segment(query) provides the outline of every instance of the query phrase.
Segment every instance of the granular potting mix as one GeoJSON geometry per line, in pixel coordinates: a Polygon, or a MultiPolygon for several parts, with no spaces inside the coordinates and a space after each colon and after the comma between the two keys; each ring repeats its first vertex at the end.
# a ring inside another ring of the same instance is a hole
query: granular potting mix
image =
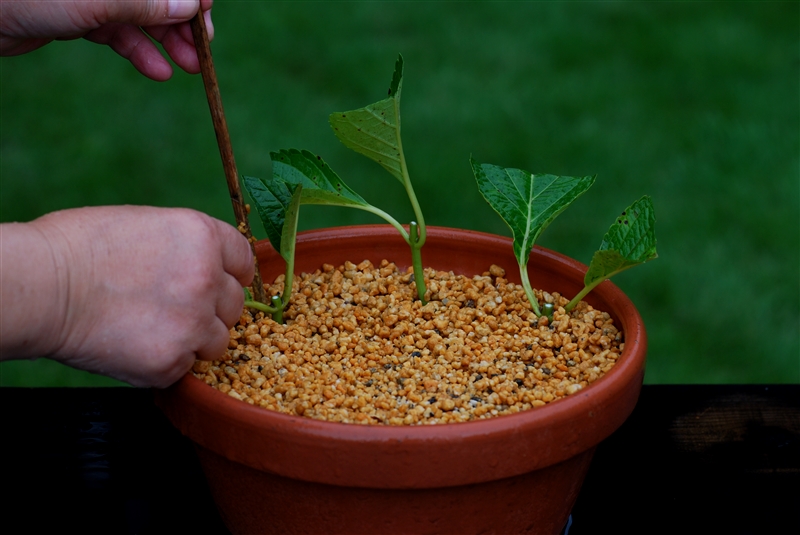
{"type": "MultiPolygon", "coordinates": [[[[427,305],[418,300],[411,270],[403,271],[384,259],[377,268],[370,261],[336,267],[327,264],[315,272],[296,279],[290,305],[284,313],[285,325],[246,308],[233,330],[224,360],[195,362],[193,374],[220,391],[245,402],[282,413],[345,423],[399,425],[432,424],[470,421],[532,409],[580,391],[612,368],[624,349],[622,335],[609,315],[581,302],[568,314],[563,310],[569,299],[535,289],[538,300],[554,304],[553,321],[534,315],[521,285],[506,281],[504,269],[493,264],[487,272],[471,278],[426,268],[428,283],[427,305]]],[[[268,290],[282,292],[282,274],[268,290]]]]}

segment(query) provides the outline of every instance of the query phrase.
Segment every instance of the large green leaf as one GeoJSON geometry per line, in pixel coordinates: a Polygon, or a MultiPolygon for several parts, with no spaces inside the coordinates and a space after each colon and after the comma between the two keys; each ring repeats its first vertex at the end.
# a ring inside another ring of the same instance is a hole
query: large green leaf
{"type": "Polygon", "coordinates": [[[400,55],[397,60],[389,91],[389,97],[366,107],[346,112],[336,112],[330,115],[329,120],[335,134],[344,145],[377,162],[402,183],[405,184],[403,168],[404,164],[400,130],[400,113],[399,109],[402,86],[403,59],[400,55]]]}
{"type": "Polygon", "coordinates": [[[321,158],[305,150],[290,149],[271,153],[274,179],[292,184],[303,184],[302,199],[302,204],[317,204],[364,207],[370,206],[363,198],[345,184],[333,170],[321,158]]]}
{"type": "Polygon", "coordinates": [[[480,164],[471,159],[473,170],[480,192],[486,200],[508,225],[512,231],[514,252],[521,267],[526,265],[531,251],[536,240],[543,230],[572,202],[589,188],[596,181],[594,176],[577,177],[557,176],[548,174],[536,175],[519,169],[505,168],[489,164],[480,164]]]}
{"type": "Polygon", "coordinates": [[[609,229],[605,235],[599,249],[594,255],[584,280],[586,286],[594,286],[620,272],[653,259],[657,257],[655,230],[655,216],[652,201],[649,196],[645,196],[625,209],[609,229]]]}
{"type": "Polygon", "coordinates": [[[256,177],[243,176],[243,183],[245,188],[254,202],[257,211],[263,224],[269,240],[275,250],[282,254],[282,239],[283,231],[286,220],[286,213],[292,201],[293,191],[286,182],[279,180],[274,180],[266,182],[256,177]]]}

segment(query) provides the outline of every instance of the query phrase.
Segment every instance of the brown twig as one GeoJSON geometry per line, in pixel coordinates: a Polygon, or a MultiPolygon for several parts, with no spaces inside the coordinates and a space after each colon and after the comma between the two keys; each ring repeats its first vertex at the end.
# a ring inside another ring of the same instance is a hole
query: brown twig
{"type": "Polygon", "coordinates": [[[223,109],[219,88],[211,54],[206,24],[201,10],[191,21],[191,27],[200,65],[202,77],[214,127],[236,221],[238,229],[247,238],[253,249],[255,265],[255,276],[253,282],[253,296],[258,302],[267,303],[267,299],[255,254],[255,240],[252,235],[240,185],[232,147],[223,109]]]}

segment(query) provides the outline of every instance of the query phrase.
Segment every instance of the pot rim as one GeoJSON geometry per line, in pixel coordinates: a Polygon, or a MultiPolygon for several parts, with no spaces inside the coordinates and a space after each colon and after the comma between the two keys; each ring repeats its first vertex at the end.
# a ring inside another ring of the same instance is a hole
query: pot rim
{"type": "MultiPolygon", "coordinates": [[[[609,372],[579,392],[540,407],[513,414],[457,423],[409,426],[365,425],[323,421],[271,411],[242,402],[208,386],[190,372],[171,388],[157,393],[159,404],[177,427],[200,445],[238,462],[282,475],[318,482],[373,487],[386,485],[381,463],[410,466],[432,448],[448,453],[423,464],[423,468],[409,469],[391,484],[397,488],[447,486],[453,484],[472,483],[507,477],[557,463],[595,446],[614,431],[633,410],[642,384],[647,341],[643,322],[632,302],[609,280],[593,289],[591,301],[601,302],[625,334],[625,347],[619,360],[609,372]],[[200,421],[207,418],[225,422],[223,434],[234,435],[246,442],[254,442],[271,451],[279,442],[291,450],[285,455],[270,456],[239,451],[226,445],[200,421]],[[380,460],[370,467],[372,474],[366,476],[345,467],[354,464],[339,452],[346,448],[355,448],[353,455],[366,455],[370,450],[387,449],[380,460]],[[449,455],[472,459],[480,468],[472,475],[449,472],[436,476],[437,465],[449,455]],[[293,461],[291,449],[315,451],[321,460],[314,469],[301,468],[293,461]],[[330,468],[328,475],[321,476],[319,468],[326,465],[330,468]],[[177,404],[188,401],[190,406],[179,409],[177,404]],[[549,440],[557,430],[562,436],[557,439],[549,440]],[[501,438],[499,451],[496,436],[501,438]]],[[[300,246],[313,247],[338,240],[368,235],[377,240],[403,239],[388,225],[329,228],[298,233],[298,260],[300,246]]],[[[428,242],[459,240],[474,244],[505,248],[513,256],[510,238],[474,231],[428,226],[428,242]]],[[[586,266],[559,253],[536,246],[528,267],[544,262],[562,271],[583,274],[586,266]]],[[[259,257],[274,251],[269,244],[261,242],[258,249],[259,257]]]]}

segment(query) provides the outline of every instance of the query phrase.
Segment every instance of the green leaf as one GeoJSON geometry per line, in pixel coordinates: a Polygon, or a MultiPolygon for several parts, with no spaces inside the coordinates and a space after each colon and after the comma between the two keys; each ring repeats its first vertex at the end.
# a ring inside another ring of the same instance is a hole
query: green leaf
{"type": "Polygon", "coordinates": [[[319,157],[305,150],[291,149],[270,153],[273,163],[273,178],[292,184],[302,184],[303,188],[302,199],[302,204],[314,204],[367,207],[369,203],[347,186],[331,168],[319,157]]]}
{"type": "Polygon", "coordinates": [[[243,185],[253,200],[270,242],[276,251],[282,252],[282,237],[286,220],[287,210],[291,204],[293,191],[285,181],[279,180],[264,181],[255,177],[243,176],[243,185]]]}
{"type": "Polygon", "coordinates": [[[599,249],[594,255],[584,280],[586,286],[594,286],[620,272],[653,259],[657,257],[655,230],[655,215],[652,201],[649,196],[645,196],[631,205],[623,211],[605,235],[599,249]]]}
{"type": "Polygon", "coordinates": [[[245,304],[272,315],[273,320],[279,323],[283,321],[282,311],[290,302],[293,275],[297,228],[303,188],[303,184],[290,184],[276,177],[267,183],[253,177],[243,177],[245,186],[255,202],[271,243],[285,261],[286,265],[283,296],[272,296],[272,305],[254,302],[250,298],[249,293],[245,288],[245,304]]]}
{"type": "Polygon", "coordinates": [[[402,86],[403,59],[400,55],[397,60],[389,91],[389,97],[366,107],[346,112],[336,112],[330,115],[329,120],[335,134],[345,146],[376,161],[405,186],[406,180],[404,170],[405,166],[400,133],[400,113],[399,109],[402,86]]]}
{"type": "Polygon", "coordinates": [[[489,164],[480,164],[471,159],[473,170],[480,192],[486,200],[508,225],[512,231],[514,252],[520,266],[526,266],[535,241],[544,229],[571,203],[588,189],[595,181],[595,176],[575,177],[546,175],[536,175],[519,169],[505,168],[489,164]]]}

